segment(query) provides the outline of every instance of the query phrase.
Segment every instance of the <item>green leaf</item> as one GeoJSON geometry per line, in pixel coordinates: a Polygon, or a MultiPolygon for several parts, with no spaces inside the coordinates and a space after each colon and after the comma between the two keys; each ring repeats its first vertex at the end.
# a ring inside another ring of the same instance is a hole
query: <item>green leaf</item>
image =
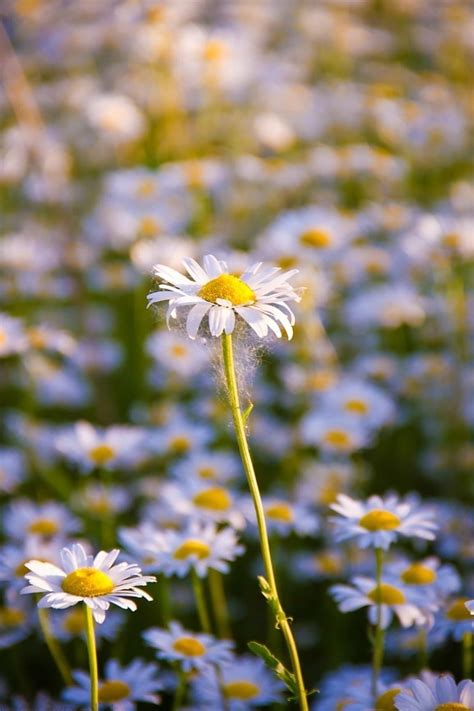
{"type": "Polygon", "coordinates": [[[294,674],[285,667],[266,646],[257,642],[252,641],[248,643],[249,650],[263,660],[266,666],[273,670],[277,677],[282,681],[293,696],[297,695],[298,690],[296,680],[294,674]]]}

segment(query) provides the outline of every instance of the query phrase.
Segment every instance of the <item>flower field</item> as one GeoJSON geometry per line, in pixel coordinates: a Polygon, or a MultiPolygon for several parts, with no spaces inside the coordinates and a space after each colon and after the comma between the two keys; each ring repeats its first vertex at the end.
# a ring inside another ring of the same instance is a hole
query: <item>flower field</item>
{"type": "Polygon", "coordinates": [[[474,356],[473,10],[465,0],[87,0],[3,0],[0,9],[0,403],[0,711],[139,711],[153,707],[178,711],[246,711],[253,708],[310,711],[474,711],[474,356]]]}

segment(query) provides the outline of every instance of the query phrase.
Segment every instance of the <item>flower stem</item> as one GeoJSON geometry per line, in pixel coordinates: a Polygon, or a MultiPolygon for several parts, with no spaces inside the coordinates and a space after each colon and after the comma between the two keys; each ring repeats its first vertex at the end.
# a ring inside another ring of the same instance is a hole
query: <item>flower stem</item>
{"type": "Polygon", "coordinates": [[[282,631],[290,657],[298,689],[298,698],[300,709],[304,711],[308,710],[307,696],[304,684],[297,648],[288,619],[280,602],[273,566],[264,510],[257,480],[246,436],[244,418],[241,410],[233,354],[232,338],[231,334],[224,334],[222,338],[224,368],[228,390],[228,394],[237,441],[249,488],[253,501],[257,520],[261,550],[267,582],[269,586],[276,611],[276,622],[282,631]]]}
{"type": "Polygon", "coordinates": [[[51,654],[66,685],[72,685],[73,681],[68,663],[57,640],[53,636],[50,629],[49,617],[47,609],[38,607],[38,615],[41,629],[46,643],[51,654]]]}
{"type": "Polygon", "coordinates": [[[90,608],[86,604],[85,606],[87,645],[89,659],[90,677],[90,705],[91,711],[98,711],[99,707],[98,690],[98,669],[96,645],[93,614],[90,608]]]}
{"type": "Polygon", "coordinates": [[[186,691],[187,681],[187,677],[185,673],[182,669],[178,669],[177,674],[177,685],[173,702],[172,711],[180,711],[185,697],[186,691]]]}
{"type": "Polygon", "coordinates": [[[473,657],[473,632],[465,632],[463,636],[462,668],[463,674],[463,679],[470,679],[471,677],[473,657]]]}
{"type": "Polygon", "coordinates": [[[210,634],[211,630],[210,620],[207,608],[202,581],[194,569],[192,569],[191,575],[197,610],[201,626],[205,633],[210,634]]]}
{"type": "Polygon", "coordinates": [[[372,688],[372,693],[375,701],[378,693],[378,683],[383,661],[384,647],[384,631],[382,627],[382,611],[381,588],[383,565],[383,551],[380,547],[375,549],[376,573],[376,623],[373,646],[372,688]]]}
{"type": "Polygon", "coordinates": [[[228,608],[225,594],[224,583],[224,579],[221,573],[216,570],[210,569],[208,578],[209,582],[209,589],[216,623],[220,638],[232,639],[232,635],[230,629],[228,608]]]}

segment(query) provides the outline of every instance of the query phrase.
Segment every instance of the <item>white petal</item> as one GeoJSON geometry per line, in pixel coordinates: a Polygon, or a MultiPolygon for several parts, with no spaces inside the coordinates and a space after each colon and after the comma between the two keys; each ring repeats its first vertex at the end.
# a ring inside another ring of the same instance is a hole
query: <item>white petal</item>
{"type": "Polygon", "coordinates": [[[197,334],[198,330],[203,318],[209,310],[211,308],[212,304],[208,302],[200,302],[193,306],[189,312],[187,319],[186,328],[189,337],[194,340],[197,334]]]}
{"type": "Polygon", "coordinates": [[[219,276],[223,273],[228,271],[227,264],[223,261],[217,260],[216,256],[210,255],[206,255],[203,260],[204,268],[209,276],[210,280],[219,276]]]}
{"type": "Polygon", "coordinates": [[[188,272],[198,284],[204,284],[209,281],[209,277],[199,264],[195,260],[191,258],[183,258],[182,262],[188,272]]]}
{"type": "Polygon", "coordinates": [[[237,307],[235,310],[251,327],[259,337],[265,337],[268,333],[268,327],[266,321],[258,311],[247,307],[237,307]]]}

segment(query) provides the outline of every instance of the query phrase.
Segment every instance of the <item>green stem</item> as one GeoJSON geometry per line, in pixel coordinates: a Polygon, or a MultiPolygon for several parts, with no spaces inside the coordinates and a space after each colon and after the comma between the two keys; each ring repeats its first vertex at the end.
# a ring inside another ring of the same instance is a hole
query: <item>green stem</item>
{"type": "Polygon", "coordinates": [[[428,651],[427,632],[427,628],[421,628],[419,635],[419,658],[420,672],[428,668],[428,658],[429,656],[428,651]]]}
{"type": "Polygon", "coordinates": [[[473,632],[465,632],[463,636],[462,668],[463,672],[463,679],[470,679],[471,675],[473,658],[473,632]]]}
{"type": "Polygon", "coordinates": [[[87,646],[89,659],[90,677],[90,705],[91,711],[98,711],[99,707],[98,669],[96,645],[93,615],[91,609],[85,604],[86,629],[87,639],[87,646]]]}
{"type": "Polygon", "coordinates": [[[229,616],[224,585],[224,579],[221,573],[216,570],[210,569],[208,578],[209,584],[209,588],[213,610],[220,638],[232,639],[232,635],[230,629],[229,616]]]}
{"type": "Polygon", "coordinates": [[[193,568],[191,575],[196,605],[201,627],[206,634],[211,634],[211,629],[210,620],[205,599],[202,582],[195,570],[193,568]]]}
{"type": "Polygon", "coordinates": [[[224,334],[222,338],[224,369],[227,383],[229,400],[239,449],[249,488],[253,501],[257,520],[261,550],[267,580],[276,610],[276,622],[282,631],[290,657],[298,689],[298,698],[300,709],[304,711],[308,710],[307,696],[304,684],[297,648],[288,619],[279,600],[278,591],[273,566],[263,505],[255,472],[246,436],[244,419],[241,411],[234,362],[232,339],[231,334],[224,334]]]}
{"type": "Polygon", "coordinates": [[[173,702],[172,711],[180,711],[183,703],[186,691],[186,675],[181,668],[177,672],[178,682],[173,702]]]}
{"type": "Polygon", "coordinates": [[[373,650],[372,685],[372,693],[375,701],[378,694],[378,683],[383,661],[384,647],[384,631],[382,627],[382,610],[381,589],[383,565],[383,551],[380,547],[375,549],[376,573],[376,624],[374,637],[373,650]]]}
{"type": "Polygon", "coordinates": [[[47,609],[38,607],[38,614],[40,625],[45,641],[65,684],[69,686],[73,684],[70,668],[68,663],[57,640],[52,635],[49,622],[49,617],[47,609]]]}

